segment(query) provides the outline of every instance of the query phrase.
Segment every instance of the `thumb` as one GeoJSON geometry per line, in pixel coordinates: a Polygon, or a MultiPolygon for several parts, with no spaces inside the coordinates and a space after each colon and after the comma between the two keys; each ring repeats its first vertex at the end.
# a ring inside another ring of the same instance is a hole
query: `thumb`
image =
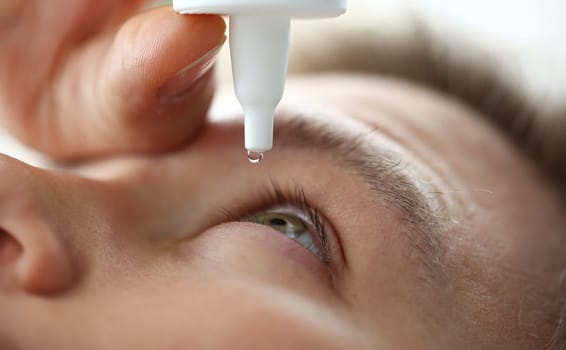
{"type": "MultiPolygon", "coordinates": [[[[68,159],[131,152],[159,151],[181,145],[193,136],[203,124],[213,95],[214,87],[212,68],[216,55],[225,41],[225,24],[221,17],[200,15],[190,16],[181,16],[169,8],[160,8],[143,13],[127,21],[113,39],[109,41],[101,62],[89,62],[98,56],[94,53],[84,53],[78,69],[70,69],[69,75],[79,75],[83,67],[98,67],[90,74],[84,70],[80,82],[76,76],[69,77],[74,83],[61,84],[63,89],[72,89],[77,86],[89,85],[81,99],[64,103],[60,117],[73,116],[72,120],[65,120],[58,123],[66,132],[51,154],[58,158],[68,159]]],[[[77,92],[69,91],[59,97],[69,100],[77,92]]]]}

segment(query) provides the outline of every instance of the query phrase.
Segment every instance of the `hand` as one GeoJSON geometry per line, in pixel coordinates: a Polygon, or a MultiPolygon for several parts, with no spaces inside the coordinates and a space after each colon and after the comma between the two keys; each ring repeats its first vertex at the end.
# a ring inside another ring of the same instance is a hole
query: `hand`
{"type": "Polygon", "coordinates": [[[170,6],[136,13],[144,2],[139,0],[1,0],[0,9],[0,123],[25,143],[57,159],[70,160],[128,152],[158,151],[178,146],[190,139],[204,122],[213,92],[211,67],[215,56],[225,39],[225,23],[219,16],[182,16],[174,12],[170,6]]]}

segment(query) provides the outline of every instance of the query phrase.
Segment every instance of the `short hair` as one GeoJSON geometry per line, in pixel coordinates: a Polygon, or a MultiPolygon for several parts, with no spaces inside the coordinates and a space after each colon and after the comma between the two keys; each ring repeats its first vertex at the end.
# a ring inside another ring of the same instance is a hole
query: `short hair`
{"type": "Polygon", "coordinates": [[[481,46],[464,35],[453,38],[442,36],[415,16],[409,16],[403,30],[393,31],[380,27],[377,19],[362,29],[358,25],[349,30],[335,29],[330,26],[323,28],[333,42],[323,42],[319,34],[310,38],[302,30],[296,49],[292,51],[290,73],[345,71],[371,73],[403,79],[432,88],[443,93],[454,97],[486,117],[540,165],[562,190],[566,187],[566,103],[549,104],[536,99],[528,93],[527,87],[520,84],[509,67],[517,66],[521,63],[511,55],[505,56],[498,55],[486,46],[481,46]]]}
{"type": "MultiPolygon", "coordinates": [[[[336,29],[331,25],[324,27],[324,31],[332,41],[323,42],[319,35],[304,39],[306,33],[320,33],[320,31],[301,31],[301,38],[292,53],[290,73],[337,72],[349,72],[371,73],[403,79],[428,87],[457,99],[477,111],[509,138],[538,164],[541,170],[555,186],[564,203],[566,196],[566,103],[549,106],[529,95],[527,89],[510,75],[503,74],[513,61],[513,57],[501,57],[461,36],[448,41],[415,16],[410,16],[402,31],[393,32],[386,30],[375,21],[364,28],[355,23],[350,30],[336,29]]],[[[559,307],[555,331],[544,348],[553,350],[566,349],[566,281],[561,280],[559,307]]],[[[566,236],[566,226],[561,232],[566,236]]],[[[563,275],[566,280],[566,266],[563,275]]]]}

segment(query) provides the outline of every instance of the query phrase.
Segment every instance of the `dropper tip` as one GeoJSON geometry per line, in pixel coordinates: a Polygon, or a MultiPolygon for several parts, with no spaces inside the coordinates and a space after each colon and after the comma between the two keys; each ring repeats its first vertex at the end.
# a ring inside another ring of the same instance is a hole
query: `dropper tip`
{"type": "Polygon", "coordinates": [[[262,152],[252,150],[248,150],[248,160],[253,164],[258,164],[262,161],[264,157],[264,153],[262,152]]]}

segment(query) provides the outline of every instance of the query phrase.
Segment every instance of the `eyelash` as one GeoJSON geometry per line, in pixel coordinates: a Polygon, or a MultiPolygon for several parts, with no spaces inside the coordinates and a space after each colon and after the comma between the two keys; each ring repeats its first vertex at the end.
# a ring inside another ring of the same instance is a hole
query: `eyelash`
{"type": "MultiPolygon", "coordinates": [[[[262,210],[268,210],[280,206],[293,206],[299,209],[310,220],[315,232],[310,232],[316,236],[315,240],[319,245],[322,262],[328,266],[331,262],[331,251],[329,243],[329,237],[327,224],[309,198],[303,188],[299,185],[295,184],[293,190],[289,190],[285,191],[283,188],[272,181],[270,186],[261,189],[251,209],[255,209],[246,211],[249,215],[262,210]]],[[[248,215],[238,215],[224,207],[223,211],[227,222],[234,221],[240,221],[248,215]]]]}

